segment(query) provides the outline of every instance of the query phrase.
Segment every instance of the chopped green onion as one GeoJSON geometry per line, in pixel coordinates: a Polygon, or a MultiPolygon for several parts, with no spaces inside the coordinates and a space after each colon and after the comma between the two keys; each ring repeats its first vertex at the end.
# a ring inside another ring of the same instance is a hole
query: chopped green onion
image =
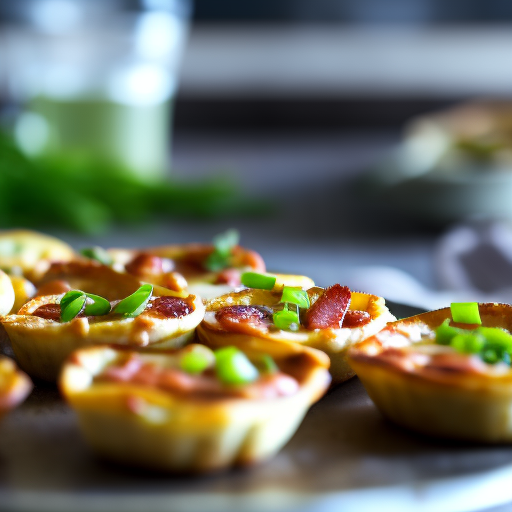
{"type": "Polygon", "coordinates": [[[278,367],[274,360],[270,355],[266,354],[262,356],[261,361],[261,365],[263,373],[272,374],[276,373],[278,371],[278,367]]]}
{"type": "Polygon", "coordinates": [[[88,293],[85,293],[86,297],[87,297],[86,304],[84,311],[86,315],[96,316],[100,316],[108,314],[110,312],[111,308],[110,302],[106,299],[100,296],[88,293]]]}
{"type": "Polygon", "coordinates": [[[511,364],[511,358],[510,353],[500,348],[496,348],[484,347],[480,355],[483,361],[489,364],[496,364],[500,362],[504,362],[510,366],[511,364]]]}
{"type": "Polygon", "coordinates": [[[480,326],[475,331],[485,337],[487,344],[491,345],[494,347],[498,347],[508,352],[512,352],[512,335],[508,332],[500,328],[492,327],[487,327],[480,326]]]}
{"type": "Polygon", "coordinates": [[[81,293],[79,295],[65,301],[64,306],[62,304],[62,299],[60,304],[61,308],[61,322],[69,322],[80,314],[85,308],[86,298],[85,294],[81,293]]]}
{"type": "Polygon", "coordinates": [[[264,274],[253,272],[244,272],[241,277],[241,281],[243,285],[249,288],[263,289],[268,290],[272,290],[275,285],[276,281],[276,277],[264,274]]]}
{"type": "Polygon", "coordinates": [[[221,382],[228,385],[239,385],[252,382],[259,377],[259,373],[256,367],[250,361],[244,353],[235,347],[230,346],[219,349],[215,351],[216,363],[216,375],[221,382]]]}
{"type": "Polygon", "coordinates": [[[228,267],[230,258],[215,252],[212,252],[206,259],[204,265],[206,269],[212,272],[217,272],[222,270],[228,267]]]}
{"type": "Polygon", "coordinates": [[[233,249],[239,242],[239,234],[237,230],[231,229],[214,237],[213,242],[214,250],[206,259],[204,263],[205,268],[210,271],[215,272],[222,270],[229,267],[233,249]]]}
{"type": "Polygon", "coordinates": [[[113,260],[106,250],[98,246],[93,246],[95,247],[85,248],[80,250],[80,252],[84,257],[95,260],[103,264],[108,266],[112,264],[113,260]]]}
{"type": "Polygon", "coordinates": [[[153,290],[153,286],[149,284],[146,284],[141,286],[138,290],[129,296],[122,300],[115,306],[114,311],[116,313],[122,314],[126,317],[135,317],[141,314],[144,310],[151,297],[153,290]]]}
{"type": "Polygon", "coordinates": [[[67,305],[73,301],[77,298],[85,295],[84,291],[78,290],[71,290],[66,293],[63,296],[60,301],[60,304],[61,310],[67,307],[67,305]]]}
{"type": "Polygon", "coordinates": [[[306,308],[306,309],[310,307],[310,301],[307,292],[299,288],[287,286],[284,286],[280,303],[291,303],[296,305],[302,308],[306,308]]]}
{"type": "Polygon", "coordinates": [[[300,323],[298,314],[296,312],[285,309],[284,310],[278,311],[273,314],[273,319],[274,325],[280,329],[285,330],[298,331],[300,323]]]}
{"type": "Polygon", "coordinates": [[[451,340],[457,335],[466,332],[462,329],[450,326],[450,319],[445,319],[441,325],[435,329],[436,339],[436,344],[446,345],[450,345],[451,340]]]}
{"type": "Polygon", "coordinates": [[[474,302],[469,302],[467,303],[451,303],[451,310],[452,318],[454,322],[469,324],[482,324],[481,320],[478,307],[478,303],[474,302]]]}
{"type": "Polygon", "coordinates": [[[227,256],[231,255],[233,249],[239,242],[240,236],[238,231],[234,229],[230,229],[223,233],[216,235],[213,239],[213,244],[217,253],[227,256]]]}
{"type": "Polygon", "coordinates": [[[450,345],[458,351],[462,353],[473,354],[480,352],[484,348],[485,344],[485,338],[473,331],[466,333],[457,335],[451,340],[450,345]]]}
{"type": "Polygon", "coordinates": [[[196,345],[190,350],[185,352],[181,357],[179,363],[181,369],[186,372],[192,374],[198,374],[215,364],[215,356],[212,350],[205,346],[201,345],[196,345]]]}

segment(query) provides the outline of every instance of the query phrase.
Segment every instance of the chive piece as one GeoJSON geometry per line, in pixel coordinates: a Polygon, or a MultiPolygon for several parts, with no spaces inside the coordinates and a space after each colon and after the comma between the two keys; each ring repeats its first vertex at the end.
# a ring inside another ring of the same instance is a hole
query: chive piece
{"type": "Polygon", "coordinates": [[[106,250],[98,246],[93,246],[95,247],[85,248],[80,250],[80,252],[84,257],[95,260],[103,264],[108,266],[112,264],[113,260],[106,250]]]}
{"type": "Polygon", "coordinates": [[[80,295],[76,297],[71,300],[67,300],[63,307],[61,303],[61,322],[68,322],[72,320],[80,314],[85,308],[86,298],[85,294],[81,293],[80,295]]]}
{"type": "Polygon", "coordinates": [[[215,364],[215,356],[212,350],[205,346],[197,345],[190,350],[185,352],[180,358],[179,363],[180,368],[184,371],[191,374],[198,374],[215,364]]]}
{"type": "Polygon", "coordinates": [[[86,315],[96,316],[100,316],[108,314],[110,312],[111,308],[110,302],[106,299],[100,296],[88,293],[85,293],[86,297],[87,297],[86,304],[84,311],[86,315]]]}
{"type": "Polygon", "coordinates": [[[229,266],[229,258],[223,255],[219,254],[214,251],[206,259],[204,264],[206,269],[212,272],[217,272],[223,270],[229,266]]]}
{"type": "Polygon", "coordinates": [[[71,290],[64,294],[60,301],[60,303],[61,311],[66,308],[69,304],[77,298],[82,296],[85,295],[83,291],[79,290],[71,290]]]}
{"type": "Polygon", "coordinates": [[[485,337],[487,344],[498,347],[500,347],[508,352],[512,352],[512,335],[508,332],[500,328],[492,327],[486,327],[480,326],[475,331],[485,337]]]}
{"type": "Polygon", "coordinates": [[[261,361],[261,365],[263,373],[269,374],[273,374],[277,372],[278,371],[278,367],[274,360],[270,355],[266,354],[262,356],[261,361]]]}
{"type": "Polygon", "coordinates": [[[231,229],[216,236],[213,239],[214,250],[205,260],[204,265],[207,270],[215,272],[229,267],[233,249],[237,244],[238,246],[240,236],[238,230],[231,229]]]}
{"type": "Polygon", "coordinates": [[[217,253],[227,256],[231,254],[232,250],[239,242],[240,236],[238,231],[234,229],[230,229],[223,233],[216,235],[213,239],[213,244],[217,253]]]}
{"type": "Polygon", "coordinates": [[[306,308],[306,309],[310,307],[310,301],[307,292],[301,289],[296,287],[284,286],[280,303],[291,303],[296,305],[302,308],[306,308]]]}
{"type": "Polygon", "coordinates": [[[480,316],[478,307],[478,303],[474,302],[470,302],[466,303],[451,303],[451,310],[452,318],[454,322],[470,324],[481,324],[482,322],[480,316]]]}
{"type": "Polygon", "coordinates": [[[463,330],[455,327],[450,326],[450,319],[445,319],[442,324],[435,329],[436,343],[442,345],[450,345],[451,340],[457,335],[463,333],[463,330]]]}
{"type": "Polygon", "coordinates": [[[480,355],[481,359],[488,364],[496,364],[500,362],[504,362],[510,366],[511,364],[511,358],[510,353],[506,351],[500,347],[495,347],[485,346],[480,355]]]}
{"type": "Polygon", "coordinates": [[[151,297],[153,290],[153,286],[150,284],[146,284],[141,286],[138,290],[129,296],[122,300],[115,306],[114,311],[116,313],[122,314],[126,317],[135,317],[141,314],[144,310],[151,297]]]}
{"type": "Polygon", "coordinates": [[[450,345],[459,352],[469,354],[473,354],[481,352],[485,345],[485,338],[474,331],[462,334],[458,334],[451,340],[450,345]]]}
{"type": "Polygon", "coordinates": [[[223,384],[232,385],[241,385],[255,381],[259,376],[258,370],[251,362],[244,353],[235,347],[230,346],[219,349],[215,351],[216,363],[216,374],[218,378],[223,384]]]}
{"type": "Polygon", "coordinates": [[[276,277],[264,274],[253,272],[244,272],[241,276],[241,281],[244,286],[251,288],[270,290],[274,288],[276,281],[276,277]]]}
{"type": "Polygon", "coordinates": [[[284,310],[278,311],[273,314],[273,319],[274,325],[280,329],[285,330],[298,331],[300,323],[298,314],[296,312],[285,309],[284,310]]]}

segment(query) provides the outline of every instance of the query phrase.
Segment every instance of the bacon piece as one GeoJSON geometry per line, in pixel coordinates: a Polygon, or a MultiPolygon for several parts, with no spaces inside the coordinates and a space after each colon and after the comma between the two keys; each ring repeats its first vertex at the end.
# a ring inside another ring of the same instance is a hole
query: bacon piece
{"type": "Polygon", "coordinates": [[[104,381],[121,382],[128,382],[138,372],[142,365],[142,361],[138,358],[133,355],[126,360],[122,366],[111,366],[105,369],[103,373],[98,376],[98,380],[104,381]]]}
{"type": "Polygon", "coordinates": [[[226,284],[230,286],[236,287],[241,285],[241,270],[233,268],[229,268],[221,271],[217,276],[215,284],[226,284]]]}
{"type": "MultiPolygon", "coordinates": [[[[132,356],[120,366],[113,366],[106,369],[103,373],[96,377],[97,382],[108,382],[131,383],[186,395],[194,394],[198,398],[210,399],[219,397],[238,397],[250,399],[271,399],[283,396],[289,396],[295,394],[299,388],[299,384],[295,378],[281,372],[260,377],[257,381],[243,386],[231,386],[222,384],[215,376],[214,372],[208,371],[198,375],[189,374],[177,368],[159,367],[150,363],[144,363],[136,356],[132,356]]],[[[135,413],[140,413],[144,404],[134,397],[129,397],[127,403],[128,409],[135,413]]]]}
{"type": "Polygon", "coordinates": [[[180,318],[194,312],[194,306],[186,300],[178,297],[168,296],[161,296],[163,297],[158,297],[148,305],[147,312],[154,312],[154,316],[163,316],[167,318],[180,318]]]}
{"type": "Polygon", "coordinates": [[[325,290],[323,294],[318,299],[308,310],[306,314],[305,324],[308,329],[315,329],[338,328],[342,325],[346,313],[350,304],[351,296],[351,292],[348,287],[335,284],[325,290]]]}
{"type": "Polygon", "coordinates": [[[240,266],[249,266],[255,272],[263,273],[267,270],[263,259],[260,254],[252,250],[245,249],[237,245],[233,250],[233,255],[235,259],[240,259],[240,266]]]}
{"type": "Polygon", "coordinates": [[[148,253],[140,253],[132,259],[125,267],[126,271],[131,274],[140,276],[149,275],[158,275],[172,270],[173,265],[171,261],[148,253]]]}
{"type": "Polygon", "coordinates": [[[55,295],[68,292],[72,289],[68,282],[63,280],[57,279],[48,282],[39,287],[35,296],[55,295]]]}
{"type": "Polygon", "coordinates": [[[448,373],[468,372],[481,373],[485,373],[486,369],[486,365],[478,356],[458,353],[445,353],[432,356],[430,364],[426,365],[427,368],[448,373]]]}
{"type": "Polygon", "coordinates": [[[222,308],[216,312],[215,317],[221,326],[227,330],[235,331],[250,334],[259,334],[267,329],[267,324],[270,317],[270,313],[259,307],[247,305],[236,305],[222,308]]]}
{"type": "Polygon", "coordinates": [[[60,317],[61,311],[59,304],[44,304],[36,309],[32,314],[33,315],[44,319],[51,320],[58,322],[60,321],[60,317]]]}
{"type": "Polygon", "coordinates": [[[350,328],[359,327],[368,323],[371,321],[371,317],[369,313],[365,311],[355,310],[347,310],[345,316],[343,320],[342,327],[346,328],[350,328]]]}

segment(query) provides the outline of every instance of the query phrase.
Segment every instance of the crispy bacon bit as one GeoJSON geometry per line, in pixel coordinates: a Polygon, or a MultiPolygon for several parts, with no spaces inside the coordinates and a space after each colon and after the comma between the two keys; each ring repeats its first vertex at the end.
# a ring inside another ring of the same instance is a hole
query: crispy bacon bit
{"type": "Polygon", "coordinates": [[[157,275],[171,271],[173,266],[171,261],[157,256],[146,253],[140,253],[131,260],[125,267],[126,271],[131,274],[140,276],[149,275],[157,275]]]}
{"type": "Polygon", "coordinates": [[[233,268],[225,269],[218,273],[217,278],[215,284],[226,284],[230,286],[236,287],[241,285],[241,270],[233,268]]]}
{"type": "Polygon", "coordinates": [[[157,315],[163,316],[167,318],[180,318],[193,312],[194,308],[193,305],[186,300],[178,297],[168,296],[161,296],[163,297],[158,297],[148,305],[147,312],[153,312],[157,315]]]}
{"type": "Polygon", "coordinates": [[[61,312],[59,304],[44,304],[36,309],[32,314],[33,315],[44,319],[56,321],[60,321],[60,314],[61,312]]]}
{"type": "Polygon", "coordinates": [[[346,313],[350,304],[351,296],[351,292],[348,287],[335,284],[325,290],[323,294],[318,299],[307,311],[305,324],[308,329],[315,329],[338,328],[342,325],[346,313]]]}
{"type": "Polygon", "coordinates": [[[365,311],[355,310],[347,310],[343,322],[342,327],[346,328],[350,328],[359,327],[368,323],[371,321],[371,317],[369,313],[365,311]]]}
{"type": "MultiPolygon", "coordinates": [[[[233,397],[241,397],[249,399],[271,399],[295,394],[299,388],[299,384],[295,378],[281,372],[260,377],[257,381],[244,386],[227,386],[221,383],[215,376],[214,372],[207,371],[199,375],[188,374],[176,368],[160,367],[150,363],[145,363],[135,355],[131,355],[122,365],[109,367],[96,377],[96,382],[107,382],[130,383],[157,388],[170,392],[185,394],[193,394],[200,398],[233,397]]],[[[134,397],[130,397],[127,401],[128,409],[135,413],[140,413],[142,403],[134,397]]]]}
{"type": "Polygon", "coordinates": [[[124,363],[122,366],[111,366],[105,369],[101,376],[101,380],[121,382],[128,382],[141,367],[143,362],[138,358],[134,356],[130,356],[124,363]]]}
{"type": "Polygon", "coordinates": [[[253,271],[257,272],[262,273],[266,271],[266,267],[263,259],[260,254],[252,250],[245,249],[237,245],[233,250],[233,254],[235,259],[240,259],[240,266],[249,266],[253,271]]]}
{"type": "Polygon", "coordinates": [[[259,333],[266,328],[266,325],[270,317],[270,313],[263,309],[255,306],[245,305],[236,305],[222,308],[216,312],[215,317],[221,326],[226,329],[250,334],[255,332],[259,333]]]}
{"type": "Polygon", "coordinates": [[[448,373],[467,372],[485,373],[486,369],[486,365],[479,357],[472,355],[456,353],[445,353],[432,356],[430,363],[425,367],[427,368],[448,373]]]}
{"type": "Polygon", "coordinates": [[[69,283],[63,280],[57,279],[58,280],[53,280],[46,283],[39,287],[37,291],[36,296],[54,295],[58,294],[65,293],[71,290],[69,283]]]}

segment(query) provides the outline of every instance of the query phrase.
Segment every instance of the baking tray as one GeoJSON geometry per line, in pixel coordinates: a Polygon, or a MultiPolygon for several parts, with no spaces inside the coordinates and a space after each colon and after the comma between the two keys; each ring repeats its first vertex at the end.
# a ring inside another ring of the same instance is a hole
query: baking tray
{"type": "MultiPolygon", "coordinates": [[[[38,384],[29,399],[0,424],[0,510],[16,512],[156,512],[171,511],[182,512],[294,511],[411,511],[472,511],[504,503],[512,499],[512,448],[508,446],[490,446],[445,442],[409,433],[384,420],[370,401],[357,378],[332,390],[309,411],[294,437],[275,458],[261,465],[202,477],[179,477],[163,474],[130,470],[96,459],[82,440],[74,414],[60,398],[57,389],[51,385],[38,384]]],[[[408,306],[388,302],[393,313],[400,318],[421,312],[408,306]]]]}

